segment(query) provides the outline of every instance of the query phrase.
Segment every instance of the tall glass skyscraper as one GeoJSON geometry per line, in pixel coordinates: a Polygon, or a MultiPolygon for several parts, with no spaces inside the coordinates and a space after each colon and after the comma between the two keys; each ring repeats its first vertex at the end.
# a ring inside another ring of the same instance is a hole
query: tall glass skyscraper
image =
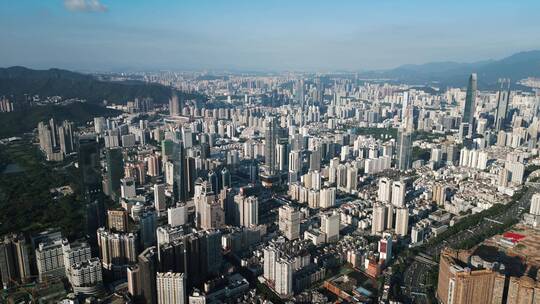
{"type": "Polygon", "coordinates": [[[504,128],[508,120],[507,117],[509,102],[511,93],[510,92],[510,79],[503,79],[499,81],[500,83],[500,88],[498,94],[497,109],[495,123],[495,127],[497,131],[499,131],[504,128]]]}
{"type": "Polygon", "coordinates": [[[468,124],[468,130],[467,135],[471,137],[473,132],[474,126],[474,115],[475,107],[477,92],[477,77],[476,72],[470,75],[467,89],[465,103],[463,111],[462,122],[468,124]]]}
{"type": "Polygon", "coordinates": [[[265,156],[265,164],[268,170],[268,174],[272,175],[275,174],[276,168],[276,143],[278,136],[277,123],[275,117],[268,117],[265,121],[265,144],[264,148],[265,156]]]}

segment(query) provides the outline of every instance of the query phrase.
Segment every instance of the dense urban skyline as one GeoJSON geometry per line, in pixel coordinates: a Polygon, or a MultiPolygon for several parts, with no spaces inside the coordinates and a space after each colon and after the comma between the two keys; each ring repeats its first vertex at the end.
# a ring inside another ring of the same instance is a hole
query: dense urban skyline
{"type": "Polygon", "coordinates": [[[363,70],[389,68],[405,64],[417,64],[438,61],[470,62],[504,57],[516,52],[540,48],[535,34],[540,30],[540,20],[535,17],[540,5],[537,1],[438,1],[342,1],[338,3],[318,1],[161,1],[157,3],[138,1],[82,0],[24,1],[5,1],[0,4],[0,34],[6,42],[0,50],[1,66],[22,65],[39,68],[58,67],[79,70],[102,70],[213,69],[292,70],[363,70]]]}

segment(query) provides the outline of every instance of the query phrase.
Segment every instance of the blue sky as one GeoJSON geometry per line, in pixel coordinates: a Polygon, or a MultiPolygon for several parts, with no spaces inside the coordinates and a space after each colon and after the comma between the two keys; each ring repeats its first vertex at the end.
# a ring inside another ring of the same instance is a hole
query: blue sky
{"type": "Polygon", "coordinates": [[[389,68],[408,63],[422,63],[436,61],[454,61],[465,62],[504,57],[520,51],[540,49],[540,1],[480,0],[349,0],[324,1],[310,0],[101,0],[0,0],[0,66],[21,65],[38,68],[57,67],[80,70],[210,69],[297,70],[359,70],[389,68]]]}

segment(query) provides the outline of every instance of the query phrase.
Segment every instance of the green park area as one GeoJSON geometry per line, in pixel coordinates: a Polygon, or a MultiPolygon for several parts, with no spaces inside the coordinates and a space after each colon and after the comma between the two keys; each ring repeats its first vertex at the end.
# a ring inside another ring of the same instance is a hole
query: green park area
{"type": "Polygon", "coordinates": [[[0,146],[0,211],[0,235],[11,232],[35,232],[52,227],[59,227],[67,237],[77,237],[84,231],[83,202],[74,194],[56,198],[50,193],[50,189],[62,186],[69,185],[75,189],[76,185],[72,185],[70,181],[78,180],[72,175],[77,173],[73,165],[68,165],[61,163],[56,164],[45,162],[39,148],[28,139],[25,139],[0,146]]]}

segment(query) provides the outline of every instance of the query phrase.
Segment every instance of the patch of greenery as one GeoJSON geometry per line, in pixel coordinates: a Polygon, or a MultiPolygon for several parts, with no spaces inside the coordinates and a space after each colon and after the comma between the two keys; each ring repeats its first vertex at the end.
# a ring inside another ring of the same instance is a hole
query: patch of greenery
{"type": "Polygon", "coordinates": [[[430,160],[431,152],[429,149],[423,149],[419,147],[413,147],[412,150],[412,161],[423,160],[426,162],[430,160]]]}
{"type": "MultiPolygon", "coordinates": [[[[110,103],[125,103],[136,98],[142,98],[149,97],[153,98],[155,103],[167,103],[171,95],[171,88],[157,84],[152,84],[139,81],[127,81],[123,82],[101,81],[91,75],[82,74],[60,69],[38,70],[34,70],[21,67],[11,67],[9,68],[0,68],[0,95],[12,96],[17,101],[24,101],[26,94],[31,96],[36,94],[43,97],[52,96],[61,96],[66,99],[75,98],[81,98],[86,100],[91,103],[101,104],[105,100],[110,103]]],[[[192,99],[205,100],[204,96],[198,94],[178,93],[180,100],[192,99]]]]}
{"type": "Polygon", "coordinates": [[[84,231],[84,202],[74,194],[56,199],[50,194],[49,189],[65,185],[70,185],[70,181],[78,180],[69,177],[69,175],[54,165],[44,162],[41,153],[38,148],[27,141],[21,141],[4,146],[0,150],[0,159],[6,162],[17,164],[25,170],[20,173],[0,174],[0,224],[0,235],[11,232],[26,232],[30,233],[37,232],[50,227],[60,227],[65,236],[72,238],[80,237],[84,231]]]}

